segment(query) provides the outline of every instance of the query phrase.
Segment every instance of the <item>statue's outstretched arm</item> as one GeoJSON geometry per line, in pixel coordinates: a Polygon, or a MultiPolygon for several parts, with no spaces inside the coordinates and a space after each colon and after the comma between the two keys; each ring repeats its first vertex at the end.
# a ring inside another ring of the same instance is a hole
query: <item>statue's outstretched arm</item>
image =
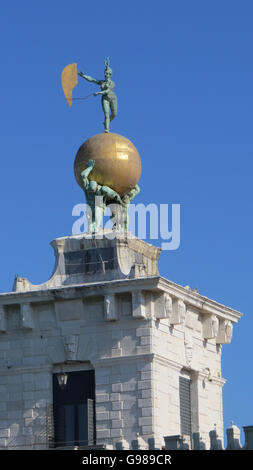
{"type": "Polygon", "coordinates": [[[90,82],[100,85],[101,84],[101,80],[99,80],[95,79],[90,76],[86,75],[81,72],[78,72],[78,75],[90,82]]]}

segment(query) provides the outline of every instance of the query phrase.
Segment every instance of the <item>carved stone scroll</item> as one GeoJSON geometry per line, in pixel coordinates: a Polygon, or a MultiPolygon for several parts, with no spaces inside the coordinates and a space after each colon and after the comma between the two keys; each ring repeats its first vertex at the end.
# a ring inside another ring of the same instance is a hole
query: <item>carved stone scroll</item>
{"type": "Polygon", "coordinates": [[[170,322],[172,325],[177,324],[183,324],[185,320],[186,316],[186,308],[185,304],[181,299],[177,299],[174,303],[173,301],[173,308],[170,320],[170,322]]]}
{"type": "Polygon", "coordinates": [[[233,325],[231,321],[229,320],[220,320],[220,322],[218,334],[216,339],[216,343],[221,344],[228,344],[231,342],[233,329],[233,325]]]}
{"type": "Polygon", "coordinates": [[[211,315],[209,316],[205,316],[204,320],[203,321],[203,335],[204,339],[212,339],[217,337],[219,328],[219,321],[216,315],[211,315]]]}
{"type": "Polygon", "coordinates": [[[147,317],[146,316],[144,294],[140,291],[136,291],[138,292],[132,292],[132,307],[133,317],[145,319],[147,317]]]}
{"type": "Polygon", "coordinates": [[[104,306],[105,320],[109,321],[113,321],[117,320],[117,314],[115,302],[115,296],[113,295],[106,295],[104,298],[104,306]]]}
{"type": "Polygon", "coordinates": [[[172,299],[169,294],[165,293],[164,293],[155,299],[155,317],[158,319],[168,318],[170,321],[170,319],[172,312],[172,299]]]}

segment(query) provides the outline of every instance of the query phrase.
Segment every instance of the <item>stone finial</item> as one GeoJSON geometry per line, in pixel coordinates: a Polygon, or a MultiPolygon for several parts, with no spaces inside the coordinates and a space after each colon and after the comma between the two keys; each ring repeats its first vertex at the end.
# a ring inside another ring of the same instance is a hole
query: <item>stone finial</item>
{"type": "Polygon", "coordinates": [[[221,344],[228,344],[230,343],[232,338],[233,326],[231,321],[229,320],[220,320],[219,330],[216,339],[216,343],[221,344]]]}
{"type": "Polygon", "coordinates": [[[226,450],[238,450],[242,448],[240,441],[240,429],[236,426],[234,424],[232,420],[231,425],[226,431],[227,437],[227,445],[226,450]]]}
{"type": "Polygon", "coordinates": [[[66,361],[76,361],[77,357],[78,347],[78,335],[68,335],[63,337],[63,341],[66,358],[66,361]]]}

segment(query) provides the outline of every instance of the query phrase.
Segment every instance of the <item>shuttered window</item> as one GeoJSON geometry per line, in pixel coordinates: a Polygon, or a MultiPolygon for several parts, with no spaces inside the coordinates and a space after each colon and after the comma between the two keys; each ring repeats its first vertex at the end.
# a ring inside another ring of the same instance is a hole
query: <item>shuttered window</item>
{"type": "Polygon", "coordinates": [[[180,409],[180,416],[181,434],[191,435],[191,380],[187,378],[183,377],[179,377],[179,387],[180,409]]]}

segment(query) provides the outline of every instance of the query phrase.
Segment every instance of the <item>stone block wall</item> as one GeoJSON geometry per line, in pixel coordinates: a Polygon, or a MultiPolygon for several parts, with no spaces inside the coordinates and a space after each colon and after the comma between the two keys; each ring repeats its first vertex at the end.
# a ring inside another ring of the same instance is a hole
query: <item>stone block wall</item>
{"type": "Polygon", "coordinates": [[[141,439],[145,446],[151,440],[158,449],[163,443],[163,436],[180,434],[179,376],[186,376],[191,379],[192,413],[192,432],[200,432],[203,439],[209,439],[209,431],[216,424],[218,436],[223,436],[222,407],[221,346],[231,340],[231,325],[238,321],[241,314],[157,276],[144,278],[92,283],[76,286],[0,294],[0,448],[47,448],[49,444],[48,421],[53,402],[52,374],[61,368],[67,371],[95,368],[96,394],[96,429],[97,443],[117,446],[141,439]]]}

